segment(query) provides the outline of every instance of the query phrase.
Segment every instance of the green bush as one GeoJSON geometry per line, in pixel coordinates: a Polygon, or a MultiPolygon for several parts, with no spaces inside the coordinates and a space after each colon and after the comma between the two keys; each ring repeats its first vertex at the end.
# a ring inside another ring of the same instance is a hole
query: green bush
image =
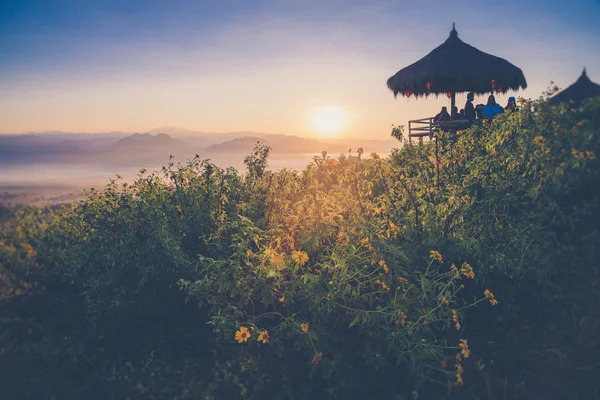
{"type": "Polygon", "coordinates": [[[145,398],[149,399],[244,398],[592,398],[599,389],[593,374],[600,352],[600,343],[595,334],[600,326],[598,258],[600,217],[599,176],[600,99],[593,99],[577,110],[564,106],[550,107],[541,99],[455,134],[438,132],[438,151],[433,143],[406,144],[401,126],[392,131],[402,144],[385,160],[374,154],[365,158],[362,151],[333,159],[322,153],[303,171],[268,171],[269,148],[259,145],[246,160],[246,174],[196,159],[148,174],[144,170],[131,185],[117,177],[101,190],[92,190],[85,202],[55,211],[25,209],[3,224],[0,244],[3,303],[0,359],[14,366],[2,383],[15,398],[145,398]]]}

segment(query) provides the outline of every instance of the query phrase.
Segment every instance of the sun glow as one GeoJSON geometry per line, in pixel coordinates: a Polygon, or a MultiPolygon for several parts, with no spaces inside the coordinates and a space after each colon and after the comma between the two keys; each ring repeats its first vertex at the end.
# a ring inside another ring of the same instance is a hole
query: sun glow
{"type": "Polygon", "coordinates": [[[337,134],[346,126],[347,118],[344,112],[338,107],[321,107],[313,110],[310,116],[310,125],[313,130],[322,136],[334,136],[337,134]]]}

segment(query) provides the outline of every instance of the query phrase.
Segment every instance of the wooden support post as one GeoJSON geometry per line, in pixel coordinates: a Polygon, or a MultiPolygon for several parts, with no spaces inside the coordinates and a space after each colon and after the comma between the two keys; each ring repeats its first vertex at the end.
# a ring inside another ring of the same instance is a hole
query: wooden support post
{"type": "Polygon", "coordinates": [[[456,115],[454,109],[455,111],[455,92],[452,92],[451,99],[451,111],[450,116],[451,114],[451,120],[455,120],[456,119],[456,115]]]}
{"type": "Polygon", "coordinates": [[[435,142],[436,148],[435,146],[436,158],[436,171],[437,181],[437,185],[439,185],[439,167],[438,148],[438,143],[439,139],[437,137],[435,142]]]}

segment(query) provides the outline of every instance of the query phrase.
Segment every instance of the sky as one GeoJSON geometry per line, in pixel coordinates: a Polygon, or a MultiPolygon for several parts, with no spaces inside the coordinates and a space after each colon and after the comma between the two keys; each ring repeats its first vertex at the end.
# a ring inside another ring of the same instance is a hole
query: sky
{"type": "MultiPolygon", "coordinates": [[[[254,131],[318,137],[310,118],[325,107],[342,110],[345,121],[335,136],[389,139],[392,125],[406,125],[408,120],[433,116],[448,99],[396,99],[386,86],[386,80],[400,69],[416,61],[447,39],[454,21],[460,38],[481,50],[502,57],[523,69],[529,87],[518,95],[537,99],[553,80],[562,89],[575,81],[585,66],[591,79],[600,83],[600,0],[501,1],[490,3],[478,1],[356,0],[138,0],[1,0],[0,5],[0,133],[14,133],[59,130],[73,132],[141,132],[167,125],[208,132],[254,131]]],[[[465,103],[465,95],[458,95],[457,104],[465,103]]],[[[501,106],[508,96],[497,96],[501,106]]]]}

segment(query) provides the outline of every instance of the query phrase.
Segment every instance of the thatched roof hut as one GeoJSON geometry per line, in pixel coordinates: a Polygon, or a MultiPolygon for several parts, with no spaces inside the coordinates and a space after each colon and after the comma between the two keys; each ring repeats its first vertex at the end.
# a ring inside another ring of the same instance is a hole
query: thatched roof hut
{"type": "Polygon", "coordinates": [[[600,85],[597,84],[591,81],[587,75],[585,67],[581,75],[576,82],[554,96],[549,100],[551,104],[558,104],[564,102],[569,102],[576,106],[577,106],[585,99],[592,97],[600,96],[600,85]]]}
{"type": "Polygon", "coordinates": [[[387,86],[397,97],[398,93],[403,96],[422,96],[468,92],[473,92],[478,94],[523,89],[528,87],[522,70],[504,59],[485,53],[459,39],[453,23],[453,28],[448,39],[443,43],[417,62],[402,69],[387,80],[387,86]]]}

